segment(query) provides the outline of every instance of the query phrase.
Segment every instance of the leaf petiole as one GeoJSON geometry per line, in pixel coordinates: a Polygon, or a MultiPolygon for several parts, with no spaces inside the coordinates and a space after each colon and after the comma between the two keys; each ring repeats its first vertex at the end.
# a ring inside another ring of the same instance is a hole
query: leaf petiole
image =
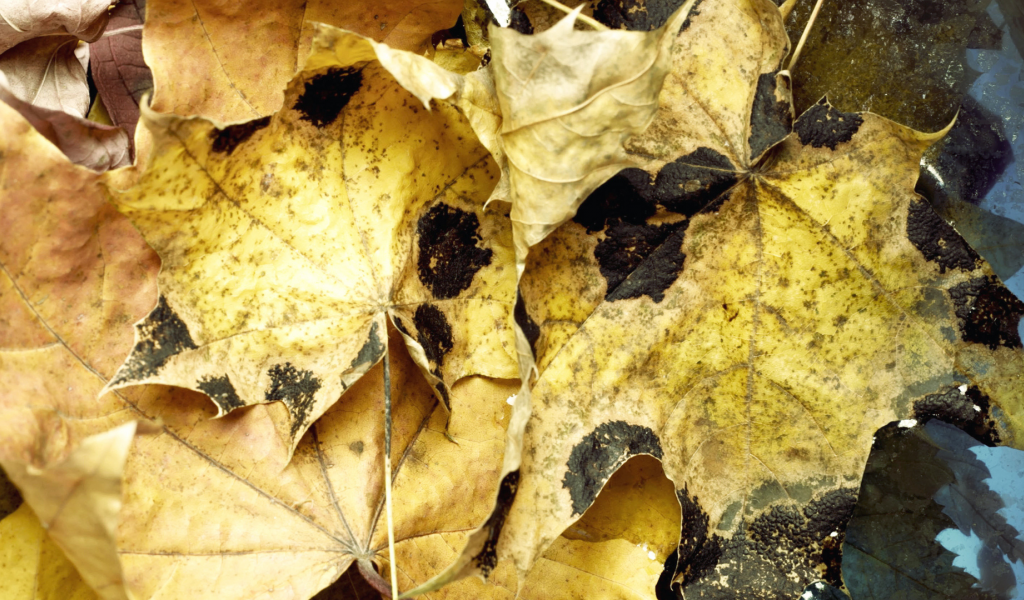
{"type": "Polygon", "coordinates": [[[398,600],[397,572],[394,547],[395,543],[392,509],[391,476],[392,471],[390,458],[391,450],[391,429],[392,425],[391,382],[389,351],[385,349],[383,360],[384,379],[385,419],[385,448],[384,459],[385,481],[385,498],[388,540],[391,588],[391,600],[398,600]]]}

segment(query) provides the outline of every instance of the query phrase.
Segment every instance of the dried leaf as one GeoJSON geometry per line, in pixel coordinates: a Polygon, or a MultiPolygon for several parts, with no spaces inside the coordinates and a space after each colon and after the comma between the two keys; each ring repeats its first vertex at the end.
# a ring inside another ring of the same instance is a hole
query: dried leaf
{"type": "Polygon", "coordinates": [[[97,91],[114,124],[123,128],[128,132],[129,138],[133,140],[140,113],[139,106],[143,95],[153,89],[153,76],[143,57],[141,27],[144,22],[144,2],[141,6],[133,0],[126,0],[118,3],[111,12],[106,36],[90,44],[90,66],[97,91]]]}
{"type": "Polygon", "coordinates": [[[522,303],[516,319],[536,354],[540,376],[533,390],[535,408],[524,439],[522,467],[504,477],[519,490],[500,499],[478,545],[469,545],[462,559],[486,573],[497,557],[515,559],[521,578],[565,527],[581,516],[611,474],[631,455],[647,454],[660,458],[676,487],[684,515],[675,580],[688,596],[717,598],[795,596],[822,575],[826,537],[845,526],[875,429],[909,414],[915,400],[965,384],[974,385],[1000,409],[997,428],[1006,443],[1020,444],[1021,352],[1015,324],[1024,309],[965,242],[912,191],[921,155],[933,139],[870,114],[841,113],[823,102],[806,112],[791,130],[788,78],[778,71],[788,48],[779,13],[769,1],[703,1],[681,32],[657,117],[649,130],[626,145],[633,153],[649,158],[643,169],[625,170],[588,198],[574,218],[531,252],[520,287],[522,303]]]}
{"type": "Polygon", "coordinates": [[[417,78],[409,69],[424,58],[381,47],[363,37],[324,27],[327,45],[310,58],[307,69],[288,86],[286,108],[273,116],[221,129],[205,119],[145,114],[155,140],[154,154],[138,187],[115,195],[113,202],[135,224],[163,259],[158,307],[137,326],[137,345],[112,383],[114,388],[143,383],[171,384],[204,392],[217,404],[219,416],[242,406],[281,401],[289,408],[277,421],[278,433],[292,450],[308,427],[382,356],[387,344],[385,315],[398,327],[428,382],[446,407],[452,382],[471,374],[513,378],[511,315],[515,288],[507,217],[481,209],[497,175],[485,149],[478,145],[468,123],[452,107],[437,105],[428,113],[415,98],[455,89],[448,82],[417,78]],[[400,85],[385,67],[408,78],[412,94],[400,85]]]}
{"type": "Polygon", "coordinates": [[[401,49],[420,51],[428,44],[432,33],[452,26],[462,8],[458,0],[408,0],[370,3],[360,2],[310,2],[298,0],[241,4],[206,2],[181,3],[174,0],[153,0],[147,3],[144,50],[152,68],[155,87],[154,110],[187,116],[200,115],[224,122],[235,122],[270,115],[282,106],[282,90],[303,63],[310,49],[317,22],[342,27],[401,49]],[[236,50],[242,45],[261,49],[257,55],[236,50]]]}
{"type": "Polygon", "coordinates": [[[0,522],[0,570],[4,575],[0,580],[0,595],[9,600],[97,600],[97,595],[81,578],[75,568],[60,549],[50,538],[40,522],[27,504],[23,505],[0,522]]]}
{"type": "Polygon", "coordinates": [[[37,107],[64,112],[79,118],[85,117],[89,109],[89,92],[86,74],[89,57],[89,47],[72,36],[53,36],[36,38],[22,43],[0,55],[0,71],[7,79],[6,85],[14,96],[37,107]]]}
{"type": "Polygon", "coordinates": [[[54,1],[15,0],[6,2],[0,13],[0,54],[24,41],[39,37],[66,34],[85,41],[92,41],[101,35],[107,23],[108,0],[54,1]]]}

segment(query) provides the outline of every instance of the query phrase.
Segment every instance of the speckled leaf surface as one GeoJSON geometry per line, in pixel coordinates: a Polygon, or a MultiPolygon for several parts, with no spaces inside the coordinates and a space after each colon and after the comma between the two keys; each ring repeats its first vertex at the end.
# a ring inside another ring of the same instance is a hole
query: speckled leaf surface
{"type": "Polygon", "coordinates": [[[342,27],[398,48],[421,53],[427,47],[432,33],[453,26],[461,9],[461,2],[450,0],[404,0],[384,2],[334,2],[294,0],[241,4],[212,1],[180,2],[173,0],[153,0],[148,2],[142,49],[153,72],[155,110],[187,116],[200,115],[226,122],[241,121],[270,115],[282,106],[282,90],[302,65],[310,50],[317,22],[342,27]],[[255,53],[238,51],[242,46],[260,49],[255,53]]]}
{"type": "Polygon", "coordinates": [[[512,557],[523,574],[562,530],[585,511],[609,476],[627,457],[644,453],[661,459],[676,488],[684,516],[675,579],[688,598],[795,598],[809,583],[822,578],[851,510],[875,429],[893,420],[913,416],[915,403],[966,384],[989,398],[990,418],[1006,444],[1020,445],[1023,353],[1017,332],[1004,325],[1024,311],[982,259],[913,192],[920,156],[938,135],[924,135],[868,113],[842,113],[826,103],[815,105],[792,124],[786,74],[776,74],[787,49],[781,19],[771,3],[704,1],[680,34],[675,63],[662,93],[662,112],[645,135],[627,147],[650,158],[644,169],[625,170],[589,197],[574,218],[531,252],[522,281],[517,321],[532,343],[541,375],[533,389],[534,412],[525,432],[522,467],[505,478],[517,487],[513,502],[497,505],[488,544],[469,551],[485,573],[495,558],[512,557]]]}
{"type": "Polygon", "coordinates": [[[205,119],[149,115],[146,122],[154,138],[153,156],[137,187],[113,195],[113,202],[137,227],[162,258],[159,305],[137,328],[137,345],[113,381],[114,387],[154,382],[185,387],[210,395],[221,415],[243,406],[279,401],[289,408],[277,424],[285,446],[293,449],[306,429],[384,354],[388,319],[401,331],[425,378],[446,407],[451,384],[465,375],[515,377],[511,320],[514,286],[508,216],[482,208],[496,178],[495,166],[463,117],[451,106],[435,105],[430,112],[380,64],[369,40],[326,28],[331,44],[310,57],[309,66],[288,88],[285,108],[273,116],[222,128],[205,119]]]}
{"type": "Polygon", "coordinates": [[[97,595],[84,582],[58,546],[52,541],[40,522],[27,504],[22,504],[17,510],[0,521],[0,540],[4,541],[0,549],[0,572],[4,573],[0,581],[0,592],[6,600],[97,600],[97,595]]]}

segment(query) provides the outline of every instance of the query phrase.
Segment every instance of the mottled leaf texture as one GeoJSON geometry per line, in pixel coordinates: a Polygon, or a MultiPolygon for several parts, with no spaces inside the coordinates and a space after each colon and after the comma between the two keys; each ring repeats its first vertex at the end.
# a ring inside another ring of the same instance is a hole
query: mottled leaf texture
{"type": "Polygon", "coordinates": [[[183,3],[176,0],[152,0],[147,2],[143,49],[153,71],[155,91],[153,109],[185,116],[199,115],[225,122],[241,121],[270,115],[282,106],[282,90],[302,64],[310,49],[317,22],[338,26],[401,49],[422,53],[434,32],[451,27],[455,22],[463,4],[457,0],[396,0],[387,2],[304,0],[262,0],[245,4],[204,0],[183,3]],[[258,52],[243,52],[239,48],[259,48],[258,52]]]}
{"type": "Polygon", "coordinates": [[[13,0],[5,2],[0,12],[0,54],[24,41],[39,37],[66,34],[88,41],[92,41],[101,35],[107,22],[108,0],[53,1],[13,0]]]}
{"type": "Polygon", "coordinates": [[[941,134],[922,134],[868,113],[843,113],[822,101],[792,123],[787,76],[779,71],[788,46],[776,6],[755,0],[704,0],[682,27],[658,116],[647,131],[626,146],[649,160],[642,169],[626,169],[591,195],[570,221],[531,251],[523,278],[517,321],[534,348],[540,376],[532,391],[534,410],[523,441],[522,465],[502,482],[516,491],[500,498],[478,545],[468,547],[464,559],[486,574],[497,559],[511,558],[524,574],[565,527],[579,517],[614,470],[632,455],[660,457],[676,489],[684,517],[673,580],[688,598],[794,598],[823,575],[852,509],[874,431],[892,420],[913,416],[915,402],[968,384],[989,399],[996,429],[1005,444],[1020,445],[1023,352],[1015,327],[1024,307],[954,231],[941,225],[913,189],[922,152],[941,134]]]}
{"type": "MultiPolygon", "coordinates": [[[[114,202],[161,256],[160,299],[152,313],[137,325],[137,344],[112,383],[115,388],[143,383],[171,384],[210,395],[220,415],[242,406],[281,401],[289,410],[277,414],[279,436],[293,449],[307,428],[384,354],[388,318],[402,334],[429,385],[447,408],[451,383],[468,374],[514,377],[512,318],[514,284],[508,216],[481,209],[496,180],[496,167],[464,118],[451,106],[436,105],[430,112],[377,61],[377,52],[398,73],[406,62],[429,61],[408,53],[379,48],[363,37],[324,26],[328,45],[320,45],[287,91],[285,108],[273,116],[221,128],[206,119],[145,114],[154,139],[153,156],[137,187],[114,195],[114,202]]],[[[414,79],[409,85],[417,95],[430,86],[414,79]]]]}
{"type": "Polygon", "coordinates": [[[0,573],[0,595],[7,600],[97,600],[97,595],[85,583],[59,547],[54,543],[28,504],[22,504],[15,512],[0,521],[0,573]]]}

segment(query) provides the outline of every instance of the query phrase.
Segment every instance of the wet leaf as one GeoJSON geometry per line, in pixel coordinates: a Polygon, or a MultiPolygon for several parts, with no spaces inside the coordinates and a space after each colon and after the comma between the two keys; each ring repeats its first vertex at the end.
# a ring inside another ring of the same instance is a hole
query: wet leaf
{"type": "Polygon", "coordinates": [[[494,557],[514,559],[521,575],[529,570],[545,548],[591,504],[607,478],[630,456],[645,454],[661,459],[676,488],[684,517],[675,578],[687,597],[795,597],[829,570],[831,551],[849,516],[875,429],[912,413],[914,401],[968,384],[988,399],[1003,443],[1020,445],[1021,345],[1015,325],[1024,305],[1010,294],[976,253],[913,192],[920,156],[940,134],[922,134],[868,113],[843,113],[823,101],[792,123],[788,76],[780,71],[788,46],[778,11],[770,2],[705,0],[680,33],[658,118],[626,148],[647,159],[643,169],[626,169],[589,197],[573,218],[532,251],[523,277],[517,321],[534,349],[539,370],[520,468],[505,477],[517,483],[515,498],[500,498],[482,544],[466,549],[471,561],[485,574],[494,557]]]}
{"type": "Polygon", "coordinates": [[[412,0],[381,2],[332,2],[296,0],[239,4],[211,2],[180,3],[174,0],[152,0],[147,3],[144,50],[153,71],[155,89],[153,109],[185,116],[200,115],[223,122],[236,122],[270,115],[282,106],[282,91],[308,55],[317,22],[346,28],[396,48],[421,52],[428,45],[432,33],[452,26],[461,10],[461,2],[450,0],[431,2],[412,0]],[[237,51],[241,47],[260,48],[257,54],[237,51]]]}
{"type": "Polygon", "coordinates": [[[375,46],[365,38],[325,27],[326,44],[310,57],[306,70],[288,86],[286,108],[270,117],[222,128],[205,119],[146,114],[146,125],[154,136],[154,153],[138,186],[112,199],[162,257],[161,298],[151,315],[137,325],[136,347],[112,382],[114,388],[143,383],[169,384],[200,391],[211,397],[221,415],[251,404],[283,402],[288,412],[275,414],[279,434],[290,451],[308,427],[382,356],[387,346],[387,318],[400,330],[426,380],[447,408],[452,383],[471,374],[513,378],[511,314],[515,287],[507,216],[481,208],[497,178],[493,163],[460,113],[443,104],[427,111],[413,93],[429,99],[435,80],[417,81],[412,66],[423,58],[375,46]],[[411,77],[412,94],[400,85],[384,66],[411,77]]]}

